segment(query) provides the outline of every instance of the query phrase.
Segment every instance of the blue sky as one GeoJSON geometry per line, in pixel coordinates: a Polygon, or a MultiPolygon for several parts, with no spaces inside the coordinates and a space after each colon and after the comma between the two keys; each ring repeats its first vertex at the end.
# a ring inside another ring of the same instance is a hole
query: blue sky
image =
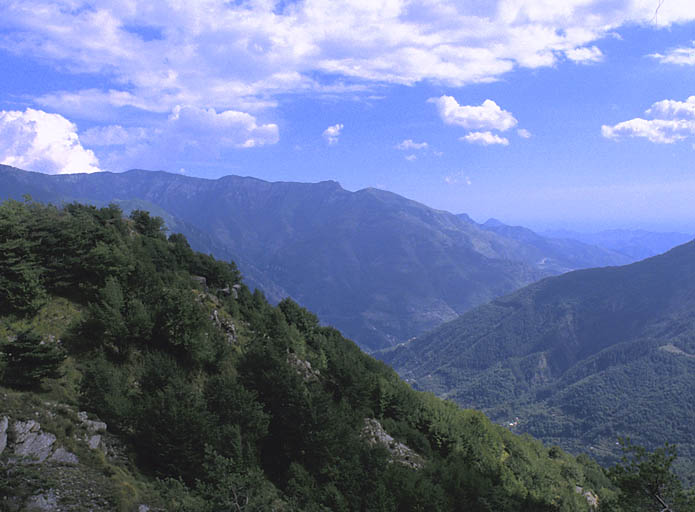
{"type": "Polygon", "coordinates": [[[119,171],[135,168],[158,169],[211,178],[234,174],[289,181],[337,180],[350,191],[372,186],[390,190],[440,209],[468,213],[479,222],[491,217],[536,228],[598,229],[624,227],[695,232],[695,8],[690,0],[478,0],[451,2],[427,0],[357,0],[141,2],[137,0],[63,1],[22,0],[0,2],[0,162],[46,173],[119,171]]]}

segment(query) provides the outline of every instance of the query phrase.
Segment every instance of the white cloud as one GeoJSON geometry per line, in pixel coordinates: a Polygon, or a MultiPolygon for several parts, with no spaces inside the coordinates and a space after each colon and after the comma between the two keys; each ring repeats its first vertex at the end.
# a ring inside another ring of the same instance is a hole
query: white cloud
{"type": "Polygon", "coordinates": [[[518,136],[525,139],[528,139],[532,137],[532,135],[530,131],[526,129],[522,128],[520,129],[518,129],[517,132],[518,136]]]}
{"type": "Polygon", "coordinates": [[[647,114],[656,117],[675,119],[685,118],[688,119],[695,119],[695,96],[690,96],[683,102],[675,100],[664,100],[654,103],[651,108],[646,111],[647,114]]]}
{"type": "Polygon", "coordinates": [[[665,54],[658,54],[660,53],[651,54],[650,57],[657,59],[662,63],[669,64],[692,66],[695,65],[695,41],[694,46],[677,48],[671,50],[665,54]]]}
{"type": "Polygon", "coordinates": [[[188,139],[194,146],[246,148],[276,143],[279,139],[278,128],[277,124],[270,124],[258,125],[256,119],[248,113],[230,110],[217,113],[214,109],[200,109],[196,107],[188,106],[183,107],[177,106],[172,112],[164,132],[165,137],[175,139],[185,144],[188,139]]]}
{"type": "Polygon", "coordinates": [[[0,111],[0,163],[24,169],[51,174],[90,173],[100,171],[98,159],[91,150],[85,149],[80,142],[75,125],[60,115],[32,109],[23,111],[0,111]]]}
{"type": "Polygon", "coordinates": [[[568,59],[578,63],[588,64],[589,63],[594,63],[602,61],[604,56],[601,50],[597,46],[582,47],[564,51],[568,59]]]}
{"type": "MultiPolygon", "coordinates": [[[[485,2],[414,0],[306,0],[288,3],[280,10],[274,0],[162,2],[134,0],[26,0],[0,3],[1,48],[27,58],[36,58],[73,73],[99,73],[106,84],[102,90],[56,91],[43,97],[41,104],[71,115],[68,107],[85,115],[103,115],[104,109],[130,107],[162,114],[179,105],[249,112],[273,105],[279,93],[364,91],[364,85],[389,83],[410,84],[425,80],[452,86],[497,80],[510,70],[554,65],[562,55],[581,61],[597,60],[601,50],[593,45],[625,24],[654,24],[654,1],[552,0],[492,0],[485,2]]],[[[691,0],[670,0],[660,5],[658,27],[695,20],[691,0]]],[[[675,52],[671,58],[676,63],[683,56],[675,52]]]]}
{"type": "Polygon", "coordinates": [[[418,157],[414,154],[410,154],[404,157],[407,161],[411,161],[411,162],[416,160],[417,158],[418,157]]]}
{"type": "Polygon", "coordinates": [[[394,147],[397,149],[406,151],[409,150],[418,150],[427,149],[429,145],[427,142],[415,142],[411,139],[406,139],[401,142],[394,147]]]}
{"type": "Polygon", "coordinates": [[[443,181],[449,185],[464,184],[468,186],[472,184],[471,178],[464,173],[466,172],[460,171],[462,172],[454,173],[443,177],[443,181]]]}
{"type": "Polygon", "coordinates": [[[511,113],[500,108],[494,101],[487,99],[479,106],[460,105],[454,97],[444,95],[439,98],[431,98],[427,101],[434,103],[437,106],[440,117],[447,124],[460,126],[472,130],[494,130],[505,131],[515,126],[518,122],[511,113]]]}
{"type": "Polygon", "coordinates": [[[323,137],[330,146],[338,143],[339,137],[344,126],[344,125],[339,123],[328,127],[325,129],[322,135],[323,137]]]}
{"type": "Polygon", "coordinates": [[[490,145],[508,145],[509,143],[508,139],[492,133],[489,131],[482,132],[471,132],[464,136],[459,139],[471,144],[475,144],[487,146],[490,145]]]}
{"type": "Polygon", "coordinates": [[[217,112],[213,109],[201,109],[190,106],[176,106],[165,121],[148,127],[126,127],[119,125],[112,125],[92,128],[84,132],[83,139],[89,146],[106,148],[104,161],[110,169],[121,170],[132,167],[179,168],[182,161],[201,158],[212,160],[219,158],[225,149],[249,148],[276,143],[279,139],[278,128],[275,124],[259,124],[254,116],[246,113],[234,111],[217,112]]]}
{"type": "Polygon", "coordinates": [[[653,119],[636,118],[618,123],[612,126],[603,125],[601,131],[603,136],[610,139],[617,139],[622,136],[647,138],[651,142],[665,144],[673,143],[695,135],[695,96],[690,96],[686,101],[664,100],[655,103],[645,113],[655,118],[653,119]]]}

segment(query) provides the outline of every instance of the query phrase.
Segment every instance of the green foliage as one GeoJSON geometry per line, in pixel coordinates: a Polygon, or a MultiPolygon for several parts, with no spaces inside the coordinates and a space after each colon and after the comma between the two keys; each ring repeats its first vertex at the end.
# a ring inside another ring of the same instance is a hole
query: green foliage
{"type": "Polygon", "coordinates": [[[617,510],[627,512],[642,512],[670,510],[682,512],[695,509],[695,498],[686,494],[683,490],[681,482],[671,469],[677,457],[676,447],[668,444],[651,452],[627,439],[621,439],[620,443],[623,453],[621,461],[610,469],[609,475],[619,490],[617,498],[603,507],[609,510],[617,510]]]}
{"type": "Polygon", "coordinates": [[[7,341],[0,346],[0,354],[5,366],[3,381],[4,385],[20,389],[31,389],[39,387],[45,378],[57,378],[61,376],[60,367],[66,357],[64,350],[54,342],[46,342],[42,340],[41,336],[31,331],[24,331],[19,333],[14,341],[7,341]]]}
{"type": "MultiPolygon", "coordinates": [[[[163,224],[142,211],[124,220],[116,206],[103,209],[73,204],[60,210],[31,203],[6,203],[0,207],[0,217],[12,213],[18,226],[36,223],[28,238],[43,241],[27,248],[47,294],[66,297],[82,306],[84,314],[64,339],[81,376],[79,406],[105,420],[133,449],[140,468],[161,479],[161,494],[168,510],[445,511],[589,510],[585,498],[575,492],[575,485],[597,490],[612,486],[592,462],[575,460],[560,450],[549,451],[532,439],[522,439],[491,423],[484,415],[412,390],[390,368],[368,356],[334,329],[320,326],[317,317],[288,299],[273,307],[258,290],[252,293],[241,281],[235,266],[192,251],[182,236],[163,237],[163,224]],[[406,465],[383,444],[370,444],[363,432],[366,418],[376,418],[389,435],[417,452],[418,470],[406,465]],[[198,286],[191,276],[205,276],[208,288],[198,286]],[[236,296],[223,289],[238,284],[236,296]]],[[[30,310],[31,293],[17,302],[12,314],[30,310]]],[[[17,230],[12,237],[30,232],[17,230]]]]}

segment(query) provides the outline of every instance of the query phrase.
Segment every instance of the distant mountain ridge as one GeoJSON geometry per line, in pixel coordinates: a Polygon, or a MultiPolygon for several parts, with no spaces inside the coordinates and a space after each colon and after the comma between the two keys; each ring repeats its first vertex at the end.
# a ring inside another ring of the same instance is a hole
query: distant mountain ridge
{"type": "Polygon", "coordinates": [[[589,451],[606,461],[615,454],[617,436],[628,436],[652,447],[667,441],[679,444],[682,471],[695,479],[695,349],[695,242],[691,241],[666,253],[627,266],[582,270],[546,279],[473,310],[427,334],[380,356],[418,389],[433,391],[466,407],[481,408],[493,418],[516,429],[575,452],[589,451]]]}
{"type": "Polygon", "coordinates": [[[692,239],[693,235],[676,232],[652,232],[644,230],[614,229],[591,233],[582,233],[565,230],[546,231],[541,235],[558,239],[569,239],[604,248],[627,256],[634,261],[643,259],[660,254],[676,246],[687,242],[692,239]]]}
{"type": "MultiPolygon", "coordinates": [[[[501,236],[515,240],[521,243],[521,250],[527,251],[525,257],[529,259],[535,258],[538,262],[538,266],[554,273],[560,273],[583,268],[627,264],[636,260],[630,256],[604,247],[605,251],[597,251],[597,245],[582,241],[568,238],[553,238],[542,236],[527,228],[518,226],[509,226],[496,219],[492,218],[479,226],[484,230],[493,232],[501,236]]],[[[674,244],[663,250],[670,249],[674,244]]]]}
{"type": "Polygon", "coordinates": [[[30,194],[36,200],[57,203],[74,200],[102,205],[116,201],[125,209],[144,208],[164,217],[173,229],[183,232],[196,250],[212,253],[221,258],[235,260],[251,286],[258,286],[274,301],[288,296],[317,312],[323,322],[336,326],[369,351],[393,345],[441,324],[474,307],[545,276],[580,267],[619,264],[622,257],[604,249],[566,244],[567,254],[554,245],[552,254],[533,245],[543,238],[530,241],[507,236],[463,218],[375,188],[349,192],[333,181],[314,183],[268,182],[251,177],[230,176],[211,180],[161,172],[137,170],[125,172],[51,176],[0,166],[0,199],[30,194]]]}

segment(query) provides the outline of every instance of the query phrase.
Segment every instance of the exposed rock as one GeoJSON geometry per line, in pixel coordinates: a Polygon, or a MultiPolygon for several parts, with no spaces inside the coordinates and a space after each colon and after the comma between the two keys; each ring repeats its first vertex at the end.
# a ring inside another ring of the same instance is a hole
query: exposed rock
{"type": "Polygon", "coordinates": [[[2,417],[0,420],[0,455],[2,454],[7,445],[7,432],[9,424],[9,420],[8,417],[2,417]]]}
{"type": "Polygon", "coordinates": [[[32,459],[35,462],[44,462],[51,454],[53,445],[57,439],[54,434],[41,432],[39,423],[33,420],[24,421],[15,421],[10,429],[11,439],[14,445],[13,450],[15,455],[32,459]]]}
{"type": "Polygon", "coordinates": [[[220,317],[218,310],[213,310],[211,317],[215,322],[218,327],[225,332],[227,338],[227,342],[231,344],[237,342],[237,334],[235,324],[230,320],[220,317]]]}
{"type": "Polygon", "coordinates": [[[50,461],[59,463],[64,464],[78,464],[79,461],[76,455],[72,453],[61,447],[58,447],[49,459],[50,461]]]}
{"type": "Polygon", "coordinates": [[[90,449],[95,450],[100,448],[102,444],[102,439],[101,435],[95,434],[88,438],[88,445],[90,449]]]}
{"type": "Polygon", "coordinates": [[[53,490],[50,490],[45,493],[30,497],[25,504],[23,510],[26,512],[49,512],[58,510],[58,503],[56,495],[53,490]]]}
{"type": "Polygon", "coordinates": [[[105,432],[107,429],[107,423],[100,421],[89,420],[87,413],[88,412],[82,411],[77,414],[78,418],[81,422],[87,429],[90,433],[105,432]]]}
{"type": "Polygon", "coordinates": [[[589,490],[584,490],[584,488],[580,486],[575,486],[575,492],[584,496],[588,503],[590,507],[594,509],[598,508],[599,501],[599,497],[593,492],[589,490]]]}
{"type": "Polygon", "coordinates": [[[238,293],[241,288],[241,285],[237,284],[234,284],[232,288],[232,294],[234,299],[238,299],[238,293]]]}
{"type": "Polygon", "coordinates": [[[313,369],[310,362],[299,358],[296,354],[292,353],[288,353],[287,357],[287,361],[303,378],[305,382],[313,381],[318,380],[320,374],[319,370],[313,369]]]}
{"type": "Polygon", "coordinates": [[[148,512],[150,511],[150,507],[146,505],[142,504],[138,506],[138,512],[148,512]]]}
{"type": "Polygon", "coordinates": [[[393,462],[394,461],[414,469],[421,469],[424,465],[424,460],[420,455],[404,444],[397,441],[385,431],[378,420],[373,418],[365,418],[365,424],[362,430],[363,437],[372,445],[383,445],[391,454],[393,462]]]}

